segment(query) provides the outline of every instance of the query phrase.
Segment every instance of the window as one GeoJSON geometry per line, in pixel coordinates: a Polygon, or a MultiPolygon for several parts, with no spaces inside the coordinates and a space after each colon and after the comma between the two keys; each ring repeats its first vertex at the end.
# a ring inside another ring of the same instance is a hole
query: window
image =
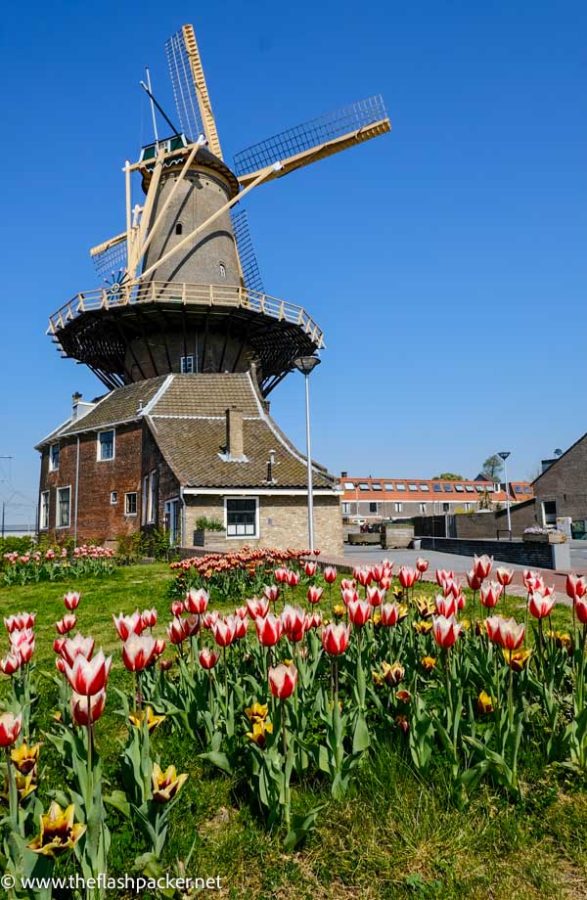
{"type": "Polygon", "coordinates": [[[116,505],[118,501],[118,493],[115,491],[111,491],[110,496],[110,504],[112,505],[116,505]]]}
{"type": "Polygon", "coordinates": [[[464,488],[462,484],[456,484],[455,487],[456,492],[464,492],[464,488]]]}
{"type": "Polygon", "coordinates": [[[369,513],[372,514],[376,514],[377,512],[377,503],[375,502],[370,502],[369,505],[369,513]]]}
{"type": "Polygon", "coordinates": [[[429,490],[429,485],[423,483],[419,485],[419,489],[424,492],[428,492],[429,490]]]}
{"type": "Polygon", "coordinates": [[[113,429],[98,433],[98,461],[109,461],[114,459],[115,451],[115,433],[113,429]]]}
{"type": "Polygon", "coordinates": [[[386,491],[393,491],[394,489],[394,484],[391,482],[386,482],[384,486],[386,491]]]}
{"type": "Polygon", "coordinates": [[[351,513],[351,504],[348,502],[344,502],[341,504],[342,508],[342,514],[345,515],[350,515],[351,513]]]}
{"type": "Polygon", "coordinates": [[[358,486],[361,491],[369,491],[371,486],[367,483],[363,482],[358,484],[358,486]]]}
{"type": "Polygon", "coordinates": [[[180,367],[181,373],[186,374],[192,374],[194,371],[194,355],[189,355],[187,356],[182,356],[180,360],[180,367]]]}
{"type": "Polygon", "coordinates": [[[125,515],[130,516],[137,516],[137,492],[131,492],[125,494],[125,515]]]}
{"type": "Polygon", "coordinates": [[[444,484],[443,487],[444,492],[452,492],[452,485],[448,484],[444,484]]]}
{"type": "Polygon", "coordinates": [[[181,222],[177,222],[175,228],[175,234],[178,235],[182,235],[183,233],[183,226],[181,222]]]}
{"type": "Polygon", "coordinates": [[[221,278],[226,278],[226,268],[224,263],[220,261],[219,266],[219,273],[221,278]]]}
{"type": "Polygon", "coordinates": [[[147,523],[151,524],[156,521],[157,499],[157,495],[156,470],[153,470],[148,477],[147,506],[147,523]]]}
{"type": "Polygon", "coordinates": [[[355,486],[353,482],[347,482],[349,481],[345,482],[344,483],[344,489],[348,491],[350,490],[354,490],[355,486]]]}
{"type": "Polygon", "coordinates": [[[433,486],[433,491],[436,492],[441,492],[442,490],[442,485],[438,483],[434,483],[433,486]]]}
{"type": "Polygon", "coordinates": [[[225,504],[226,530],[227,537],[239,537],[243,536],[252,537],[258,537],[257,516],[258,506],[256,498],[246,498],[242,499],[226,499],[225,504]]]}
{"type": "Polygon", "coordinates": [[[382,489],[381,483],[377,482],[372,482],[371,485],[371,489],[374,491],[381,491],[382,489]]]}
{"type": "Polygon", "coordinates": [[[49,525],[49,491],[42,491],[40,497],[40,503],[39,526],[40,529],[47,529],[49,525]]]}
{"type": "Polygon", "coordinates": [[[397,513],[401,513],[403,510],[403,504],[398,502],[394,503],[394,511],[397,513]]]}
{"type": "Polygon", "coordinates": [[[425,515],[426,513],[426,504],[424,503],[420,503],[419,506],[421,515],[425,515]]]}
{"type": "Polygon", "coordinates": [[[70,526],[70,511],[71,491],[70,487],[57,488],[57,527],[62,528],[70,526]]]}
{"type": "Polygon", "coordinates": [[[405,483],[401,482],[397,482],[396,485],[396,490],[399,491],[405,491],[406,489],[405,483]]]}
{"type": "Polygon", "coordinates": [[[472,485],[466,484],[465,487],[466,492],[471,493],[475,492],[474,491],[474,487],[472,485]]]}
{"type": "Polygon", "coordinates": [[[414,483],[409,483],[408,486],[409,491],[412,492],[416,492],[418,489],[417,485],[414,483]]]}
{"type": "Polygon", "coordinates": [[[149,476],[147,475],[143,477],[142,490],[142,514],[141,521],[144,526],[147,522],[147,516],[148,494],[149,476]]]}
{"type": "Polygon", "coordinates": [[[55,471],[59,469],[60,448],[59,444],[52,444],[49,449],[49,471],[55,471]]]}

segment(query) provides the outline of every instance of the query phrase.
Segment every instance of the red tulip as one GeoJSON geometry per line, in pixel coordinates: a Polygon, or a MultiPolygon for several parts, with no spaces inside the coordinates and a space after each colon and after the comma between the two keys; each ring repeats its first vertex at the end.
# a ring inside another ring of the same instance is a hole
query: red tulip
{"type": "Polygon", "coordinates": [[[442,648],[447,649],[453,646],[462,630],[462,626],[458,624],[454,617],[447,618],[443,616],[433,617],[433,632],[436,643],[442,648]]]}
{"type": "Polygon", "coordinates": [[[381,606],[384,601],[385,597],[385,591],[378,587],[368,587],[366,593],[368,601],[372,607],[377,607],[381,606]]]}
{"type": "Polygon", "coordinates": [[[243,639],[246,635],[248,628],[249,619],[246,617],[242,618],[238,616],[232,616],[235,633],[235,640],[239,640],[243,639]]]}
{"type": "Polygon", "coordinates": [[[503,592],[503,588],[499,582],[491,581],[486,585],[482,585],[480,589],[480,604],[486,608],[494,608],[497,604],[503,592]]]}
{"type": "Polygon", "coordinates": [[[312,577],[316,574],[317,568],[317,563],[314,561],[307,561],[304,565],[304,570],[307,577],[312,577]]]}
{"type": "Polygon", "coordinates": [[[223,648],[230,646],[234,641],[236,637],[236,623],[228,617],[217,621],[211,628],[214,639],[217,645],[223,648]]]}
{"type": "Polygon", "coordinates": [[[94,639],[90,637],[85,638],[78,632],[74,638],[65,639],[61,644],[61,648],[57,650],[54,642],[54,648],[71,667],[76,656],[80,655],[89,660],[92,656],[95,644],[94,639]]]}
{"type": "Polygon", "coordinates": [[[249,615],[254,619],[259,617],[263,618],[269,613],[269,600],[266,598],[260,599],[255,597],[246,601],[246,605],[249,615]]]}
{"type": "Polygon", "coordinates": [[[385,591],[389,589],[391,587],[392,581],[392,577],[390,576],[388,577],[383,577],[379,583],[381,589],[385,591]]]}
{"type": "Polygon", "coordinates": [[[21,668],[21,660],[16,654],[9,653],[6,657],[0,660],[0,671],[6,675],[11,676],[21,668]]]}
{"type": "Polygon", "coordinates": [[[281,664],[276,667],[270,667],[268,674],[269,684],[271,692],[275,697],[281,700],[289,698],[295,690],[298,674],[296,667],[292,664],[288,665],[281,664]]]}
{"type": "Polygon", "coordinates": [[[184,611],[184,606],[183,602],[179,600],[176,600],[171,603],[170,610],[174,618],[180,618],[184,611]]]}
{"type": "Polygon", "coordinates": [[[203,669],[210,670],[215,667],[219,659],[219,652],[207,647],[203,647],[199,654],[199,662],[203,669]]]}
{"type": "Polygon", "coordinates": [[[381,606],[380,613],[381,616],[380,621],[381,625],[387,627],[395,626],[397,624],[399,617],[399,607],[394,603],[386,603],[381,606]]]}
{"type": "Polygon", "coordinates": [[[416,569],[422,574],[428,570],[429,566],[429,562],[426,558],[419,557],[416,561],[416,569]]]}
{"type": "Polygon", "coordinates": [[[63,600],[65,606],[68,611],[74,611],[78,607],[81,597],[80,593],[75,591],[69,591],[64,595],[63,600]]]}
{"type": "Polygon", "coordinates": [[[490,616],[485,619],[485,625],[488,637],[494,643],[500,643],[500,624],[502,620],[501,616],[496,615],[494,616],[490,616]]]}
{"type": "Polygon", "coordinates": [[[159,638],[155,640],[155,655],[160,656],[164,652],[166,645],[166,641],[159,638]]]}
{"type": "Polygon", "coordinates": [[[323,575],[324,579],[327,584],[331,584],[335,582],[337,577],[337,569],[332,566],[326,566],[323,571],[323,575]]]}
{"type": "Polygon", "coordinates": [[[155,627],[158,619],[157,609],[153,608],[145,610],[140,614],[141,622],[143,629],[155,627]]]}
{"type": "Polygon", "coordinates": [[[0,747],[8,747],[15,743],[21,731],[22,725],[22,714],[15,716],[12,713],[8,712],[0,715],[0,747]]]}
{"type": "Polygon", "coordinates": [[[152,663],[156,655],[156,644],[155,640],[152,636],[143,634],[139,635],[134,634],[130,636],[123,646],[122,651],[122,657],[124,665],[129,671],[138,672],[142,671],[152,663]]]}
{"type": "Polygon", "coordinates": [[[496,570],[496,576],[499,583],[502,587],[506,587],[511,584],[514,576],[514,570],[503,567],[498,567],[496,570]]]}
{"type": "Polygon", "coordinates": [[[577,598],[574,605],[577,618],[580,623],[584,625],[587,624],[587,599],[581,598],[577,598]]]}
{"type": "Polygon", "coordinates": [[[306,629],[306,619],[305,614],[300,608],[287,605],[284,609],[281,615],[281,619],[282,631],[285,633],[289,640],[296,643],[302,640],[306,629]]]}
{"type": "Polygon", "coordinates": [[[341,592],[342,598],[344,605],[348,607],[349,603],[357,601],[359,599],[357,591],[354,589],[342,589],[341,592]]]}
{"type": "Polygon", "coordinates": [[[471,569],[466,575],[467,583],[470,589],[475,592],[479,590],[483,581],[476,575],[475,571],[471,569]]]}
{"type": "Polygon", "coordinates": [[[347,607],[350,620],[355,627],[363,627],[371,616],[372,608],[368,601],[356,600],[350,602],[347,607]]]}
{"type": "Polygon", "coordinates": [[[332,656],[340,655],[345,652],[348,646],[350,638],[350,627],[342,623],[338,624],[330,624],[322,629],[321,639],[323,648],[326,653],[332,656]]]}
{"type": "Polygon", "coordinates": [[[454,571],[442,569],[437,569],[435,573],[435,577],[437,582],[442,589],[444,587],[444,583],[448,580],[454,580],[455,575],[454,571]]]}
{"type": "Polygon", "coordinates": [[[60,621],[56,623],[56,629],[61,636],[68,633],[76,627],[77,621],[75,614],[69,614],[64,616],[60,621]]]}
{"type": "Polygon", "coordinates": [[[574,601],[584,597],[587,592],[587,583],[584,578],[575,575],[569,574],[566,580],[566,594],[574,601]]]}
{"type": "Polygon", "coordinates": [[[122,641],[126,641],[132,634],[141,634],[144,628],[140,613],[136,610],[131,616],[126,616],[121,613],[118,617],[113,615],[113,619],[114,625],[119,636],[122,641]]]}
{"type": "Polygon", "coordinates": [[[293,571],[289,571],[287,577],[287,582],[288,586],[293,588],[299,584],[300,578],[299,573],[293,571]]]}
{"type": "Polygon", "coordinates": [[[322,597],[323,593],[323,588],[315,586],[309,586],[307,593],[307,599],[310,604],[315,604],[319,603],[322,597]]]}
{"type": "Polygon", "coordinates": [[[9,634],[24,630],[30,630],[35,626],[36,614],[24,612],[18,614],[12,615],[7,618],[4,618],[5,627],[9,634]]]}
{"type": "Polygon", "coordinates": [[[373,574],[371,568],[367,567],[355,567],[354,572],[353,571],[354,576],[361,586],[366,587],[370,584],[373,579],[373,574]]]}
{"type": "Polygon", "coordinates": [[[356,581],[353,579],[341,579],[340,588],[341,592],[345,590],[351,590],[356,592],[356,581]]]}
{"type": "Polygon", "coordinates": [[[518,649],[521,645],[523,641],[525,633],[525,628],[524,624],[519,624],[512,618],[506,620],[498,616],[486,619],[486,625],[490,639],[501,646],[505,649],[512,650],[518,649]]]}
{"type": "Polygon", "coordinates": [[[106,659],[101,649],[92,660],[87,660],[83,655],[79,654],[75,657],[71,666],[66,663],[64,672],[71,686],[76,693],[86,696],[94,695],[105,688],[108,678],[112,661],[111,657],[106,659]]]}
{"type": "Polygon", "coordinates": [[[203,627],[211,629],[213,626],[218,621],[219,617],[219,613],[216,609],[215,611],[207,612],[202,618],[202,623],[203,627]]]}
{"type": "Polygon", "coordinates": [[[555,598],[551,596],[550,597],[546,597],[534,591],[530,596],[528,604],[528,609],[531,615],[538,619],[542,619],[550,615],[555,604],[555,598]]]}
{"type": "Polygon", "coordinates": [[[264,646],[274,646],[280,640],[282,633],[282,624],[281,620],[272,614],[268,614],[265,618],[255,620],[256,629],[259,642],[264,646]]]}
{"type": "Polygon", "coordinates": [[[279,596],[279,589],[277,585],[265,585],[263,589],[263,593],[265,598],[269,601],[275,603],[279,596]]]}
{"type": "Polygon", "coordinates": [[[453,596],[456,598],[461,594],[462,586],[460,582],[453,578],[445,580],[443,587],[443,592],[444,596],[453,596]]]}
{"type": "Polygon", "coordinates": [[[274,573],[275,581],[279,584],[284,584],[287,582],[288,574],[288,570],[284,567],[280,567],[275,569],[274,573]]]}
{"type": "Polygon", "coordinates": [[[436,610],[438,615],[448,619],[448,618],[455,617],[458,609],[457,601],[456,597],[452,595],[446,596],[437,595],[435,600],[436,610]]]}
{"type": "Polygon", "coordinates": [[[308,630],[312,629],[316,629],[322,625],[322,616],[320,612],[313,612],[311,615],[307,616],[306,622],[308,630]]]}
{"type": "Polygon", "coordinates": [[[189,635],[189,627],[183,619],[175,618],[167,627],[167,632],[170,642],[175,645],[179,645],[185,641],[189,635]]]}
{"type": "Polygon", "coordinates": [[[531,570],[524,570],[523,577],[523,581],[528,593],[535,591],[541,591],[543,587],[543,581],[540,574],[531,570]]]}
{"type": "Polygon", "coordinates": [[[480,580],[487,578],[491,570],[493,563],[493,558],[485,554],[479,557],[475,554],[473,562],[473,571],[480,580]]]}
{"type": "Polygon", "coordinates": [[[207,611],[209,600],[209,595],[203,588],[196,590],[192,588],[186,594],[184,605],[185,609],[190,613],[200,615],[207,611]]]}
{"type": "Polygon", "coordinates": [[[100,718],[104,711],[106,699],[106,690],[102,690],[92,696],[81,695],[73,692],[70,702],[70,706],[72,718],[75,724],[79,726],[87,726],[94,723],[100,718]]]}
{"type": "Polygon", "coordinates": [[[411,567],[405,566],[401,566],[398,572],[398,578],[401,586],[405,590],[413,587],[417,577],[417,571],[411,567]]]}

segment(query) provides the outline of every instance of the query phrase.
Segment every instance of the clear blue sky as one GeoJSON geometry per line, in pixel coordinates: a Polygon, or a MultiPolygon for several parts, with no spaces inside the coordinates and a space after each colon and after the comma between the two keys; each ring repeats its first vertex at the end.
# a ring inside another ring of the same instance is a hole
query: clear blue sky
{"type": "MultiPolygon", "coordinates": [[[[124,228],[122,163],[150,138],[148,110],[138,82],[149,63],[158,95],[169,100],[163,41],[186,20],[195,24],[225,155],[311,117],[373,93],[383,92],[394,130],[388,135],[258,189],[246,205],[267,292],[306,306],[325,330],[328,348],[312,382],[315,456],[336,472],[426,477],[447,469],[474,476],[487,454],[509,448],[511,477],[533,476],[540,458],[568,445],[587,429],[584,412],[587,191],[587,86],[584,42],[587,7],[581,2],[421,2],[219,3],[31,3],[5,8],[0,34],[0,80],[4,158],[1,230],[3,295],[0,357],[3,383],[0,455],[11,454],[13,486],[34,498],[39,477],[34,443],[68,415],[72,390],[94,397],[102,387],[85,368],[61,359],[44,333],[48,315],[76,292],[97,284],[87,248],[124,228]]],[[[301,377],[294,373],[272,394],[273,412],[284,429],[303,447],[303,389],[301,377]]]]}

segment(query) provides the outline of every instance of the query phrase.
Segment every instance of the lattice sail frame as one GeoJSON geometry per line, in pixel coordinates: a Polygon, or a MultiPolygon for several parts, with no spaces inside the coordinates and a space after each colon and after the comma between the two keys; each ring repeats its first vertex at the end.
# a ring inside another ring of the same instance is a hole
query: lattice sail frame
{"type": "Polygon", "coordinates": [[[234,156],[234,171],[239,176],[259,170],[274,163],[307,151],[335,139],[354,132],[387,118],[384,102],[380,94],[329,113],[287,130],[245,149],[234,156]]]}
{"type": "Polygon", "coordinates": [[[196,141],[200,134],[204,133],[203,123],[200,115],[197,97],[194,88],[189,59],[182,30],[180,30],[169,38],[165,43],[165,47],[175,103],[183,132],[190,141],[196,141]]]}
{"type": "Polygon", "coordinates": [[[247,212],[244,208],[232,208],[231,213],[231,219],[245,286],[247,290],[255,291],[265,293],[264,285],[253,245],[249,227],[247,212]]]}

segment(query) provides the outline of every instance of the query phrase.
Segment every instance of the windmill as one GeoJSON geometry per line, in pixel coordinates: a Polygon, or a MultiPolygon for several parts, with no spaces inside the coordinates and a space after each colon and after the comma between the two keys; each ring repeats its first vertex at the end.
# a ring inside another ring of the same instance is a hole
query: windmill
{"type": "Polygon", "coordinates": [[[165,43],[179,128],[154,98],[149,82],[144,86],[152,101],[155,140],[142,149],[138,161],[125,163],[125,230],[90,250],[103,286],[77,295],[50,317],[48,332],[64,355],[84,363],[110,388],[172,372],[238,372],[254,367],[260,390],[266,396],[292,368],[294,358],[319,351],[324,345],[323,332],[303,308],[265,294],[242,202],[247,195],[261,185],[391,130],[381,97],[376,96],[299,125],[237,153],[231,166],[224,158],[193,27],[186,24],[165,43]],[[159,139],[155,106],[171,132],[159,139]],[[132,195],[137,175],[144,195],[140,203],[132,195]]]}

